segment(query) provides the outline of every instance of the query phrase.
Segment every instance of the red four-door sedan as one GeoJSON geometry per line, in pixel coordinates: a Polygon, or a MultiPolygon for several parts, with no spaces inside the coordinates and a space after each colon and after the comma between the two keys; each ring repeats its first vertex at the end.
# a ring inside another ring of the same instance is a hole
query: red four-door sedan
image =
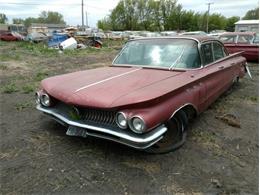
{"type": "Polygon", "coordinates": [[[41,82],[41,88],[36,94],[37,109],[50,116],[62,124],[67,126],[67,135],[84,137],[91,136],[110,140],[149,152],[158,153],[163,153],[171,151],[179,147],[184,143],[187,132],[186,128],[190,119],[203,111],[235,82],[248,71],[245,58],[238,54],[229,54],[221,42],[208,36],[192,36],[188,37],[149,38],[137,39],[128,42],[109,67],[88,70],[47,78],[41,82]]]}
{"type": "Polygon", "coordinates": [[[241,55],[245,57],[248,61],[258,61],[259,59],[259,39],[258,34],[257,34],[253,32],[227,32],[220,35],[219,39],[224,43],[224,44],[229,53],[243,52],[241,55]]]}

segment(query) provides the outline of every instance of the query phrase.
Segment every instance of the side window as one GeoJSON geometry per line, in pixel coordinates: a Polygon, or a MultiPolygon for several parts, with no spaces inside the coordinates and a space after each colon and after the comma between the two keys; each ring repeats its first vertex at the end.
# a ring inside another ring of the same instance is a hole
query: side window
{"type": "Polygon", "coordinates": [[[253,39],[253,37],[249,35],[239,35],[238,38],[237,43],[246,43],[250,44],[252,39],[253,39]]]}
{"type": "Polygon", "coordinates": [[[213,45],[214,59],[217,60],[222,58],[226,56],[225,52],[224,54],[224,49],[222,45],[218,43],[214,42],[213,45]]]}
{"type": "Polygon", "coordinates": [[[213,44],[210,43],[205,44],[201,45],[201,50],[203,58],[204,65],[208,64],[213,62],[212,47],[211,45],[213,44]]]}
{"type": "Polygon", "coordinates": [[[260,36],[256,35],[253,42],[255,44],[259,44],[259,37],[260,36]]]}
{"type": "Polygon", "coordinates": [[[234,35],[224,35],[219,38],[222,42],[227,43],[235,43],[236,41],[236,37],[238,36],[234,35]]]}

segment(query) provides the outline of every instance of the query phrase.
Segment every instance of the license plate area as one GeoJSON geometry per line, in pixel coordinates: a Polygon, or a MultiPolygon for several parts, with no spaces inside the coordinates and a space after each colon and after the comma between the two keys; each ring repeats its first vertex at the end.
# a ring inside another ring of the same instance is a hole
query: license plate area
{"type": "Polygon", "coordinates": [[[84,138],[88,136],[87,131],[86,129],[78,127],[73,126],[69,126],[66,132],[66,135],[71,136],[84,137],[84,138]]]}

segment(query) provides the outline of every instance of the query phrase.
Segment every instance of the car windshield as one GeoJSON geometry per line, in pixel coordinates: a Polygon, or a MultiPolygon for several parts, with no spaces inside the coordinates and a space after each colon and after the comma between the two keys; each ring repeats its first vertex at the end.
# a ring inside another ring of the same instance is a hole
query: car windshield
{"type": "Polygon", "coordinates": [[[200,67],[201,63],[197,45],[197,42],[193,40],[183,39],[153,39],[151,40],[137,40],[128,42],[124,48],[118,56],[114,61],[114,65],[131,65],[143,67],[160,68],[165,68],[169,69],[178,68],[182,68],[187,69],[200,67]]]}

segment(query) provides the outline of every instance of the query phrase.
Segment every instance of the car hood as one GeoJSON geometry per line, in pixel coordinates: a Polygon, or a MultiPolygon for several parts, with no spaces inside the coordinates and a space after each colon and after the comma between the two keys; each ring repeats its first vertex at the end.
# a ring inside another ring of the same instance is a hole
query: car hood
{"type": "Polygon", "coordinates": [[[127,67],[107,67],[105,68],[100,68],[77,72],[48,78],[42,81],[41,86],[46,92],[55,98],[69,104],[72,104],[82,106],[100,108],[113,108],[148,101],[160,97],[174,88],[172,83],[171,87],[163,85],[164,81],[182,74],[182,72],[164,70],[127,67]]]}

